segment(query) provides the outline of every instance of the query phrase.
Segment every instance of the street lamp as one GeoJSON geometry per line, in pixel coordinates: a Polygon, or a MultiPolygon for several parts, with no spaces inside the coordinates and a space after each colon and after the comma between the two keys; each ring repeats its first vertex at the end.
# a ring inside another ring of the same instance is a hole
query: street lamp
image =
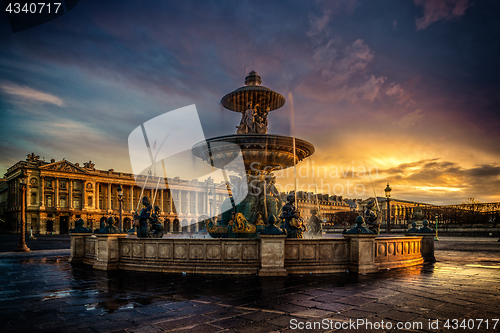
{"type": "Polygon", "coordinates": [[[119,184],[119,186],[117,190],[118,195],[119,207],[119,229],[122,230],[122,203],[124,199],[123,198],[123,189],[121,186],[121,184],[119,184]]]}
{"type": "Polygon", "coordinates": [[[438,236],[438,220],[439,216],[437,213],[435,216],[436,227],[435,225],[436,232],[435,239],[433,240],[438,241],[439,241],[438,236]]]}
{"type": "Polygon", "coordinates": [[[389,185],[389,183],[387,183],[387,187],[384,189],[387,200],[387,215],[386,228],[387,234],[390,234],[390,194],[392,190],[389,185]]]}
{"type": "Polygon", "coordinates": [[[20,178],[20,185],[22,194],[21,199],[21,224],[20,237],[20,241],[16,249],[14,250],[17,252],[29,252],[30,250],[27,246],[25,240],[25,209],[26,193],[26,189],[27,183],[26,178],[20,178]]]}

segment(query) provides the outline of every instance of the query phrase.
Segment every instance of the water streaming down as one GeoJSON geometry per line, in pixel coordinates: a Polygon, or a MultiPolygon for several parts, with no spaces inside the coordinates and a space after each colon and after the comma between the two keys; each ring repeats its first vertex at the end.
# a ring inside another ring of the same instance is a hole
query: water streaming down
{"type": "Polygon", "coordinates": [[[291,132],[293,143],[293,158],[294,178],[294,190],[295,202],[297,205],[297,188],[298,186],[297,181],[298,183],[296,172],[296,149],[295,132],[294,113],[293,96],[291,92],[289,92],[288,96],[291,106],[291,132]]]}

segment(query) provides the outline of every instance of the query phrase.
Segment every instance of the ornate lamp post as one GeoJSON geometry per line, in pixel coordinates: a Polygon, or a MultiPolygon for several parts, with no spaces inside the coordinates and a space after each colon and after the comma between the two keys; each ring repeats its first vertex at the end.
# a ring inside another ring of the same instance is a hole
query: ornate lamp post
{"type": "Polygon", "coordinates": [[[390,194],[392,190],[389,185],[389,183],[387,183],[387,187],[384,189],[387,200],[387,215],[386,228],[387,234],[390,234],[390,220],[391,216],[390,211],[390,194]]]}
{"type": "Polygon", "coordinates": [[[26,178],[20,178],[20,183],[22,195],[21,198],[21,224],[20,237],[20,241],[16,249],[14,250],[17,252],[29,252],[30,250],[27,246],[25,242],[25,207],[26,193],[26,189],[27,183],[26,178]]]}
{"type": "Polygon", "coordinates": [[[437,213],[435,216],[435,221],[436,225],[435,226],[436,232],[435,239],[433,240],[438,241],[439,241],[438,236],[438,220],[439,216],[437,213]]]}
{"type": "Polygon", "coordinates": [[[121,230],[123,229],[122,226],[122,204],[124,199],[123,198],[123,189],[120,184],[117,190],[118,195],[119,207],[119,227],[117,227],[121,230]]]}

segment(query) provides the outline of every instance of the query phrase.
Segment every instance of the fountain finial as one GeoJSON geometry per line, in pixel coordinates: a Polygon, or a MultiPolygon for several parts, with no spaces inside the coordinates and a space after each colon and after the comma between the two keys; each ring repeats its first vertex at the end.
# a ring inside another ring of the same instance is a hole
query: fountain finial
{"type": "Polygon", "coordinates": [[[245,79],[245,85],[250,86],[257,86],[261,85],[262,81],[260,75],[259,77],[258,73],[253,70],[249,73],[249,74],[245,79]]]}

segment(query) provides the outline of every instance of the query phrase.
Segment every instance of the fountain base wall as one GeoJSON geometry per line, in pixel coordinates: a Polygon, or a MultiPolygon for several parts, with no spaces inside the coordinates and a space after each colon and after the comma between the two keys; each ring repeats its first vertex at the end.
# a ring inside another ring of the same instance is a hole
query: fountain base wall
{"type": "Polygon", "coordinates": [[[307,239],[287,239],[282,236],[265,235],[258,239],[217,239],[171,238],[151,239],[131,238],[121,234],[93,234],[71,234],[71,263],[82,263],[90,265],[95,269],[104,270],[111,270],[115,269],[170,273],[219,274],[258,274],[262,276],[282,276],[290,274],[325,274],[343,272],[372,273],[380,270],[405,267],[422,264],[425,260],[431,262],[434,257],[434,248],[429,243],[434,240],[426,235],[416,236],[406,236],[376,237],[372,235],[361,235],[355,234],[337,238],[307,239]]]}

